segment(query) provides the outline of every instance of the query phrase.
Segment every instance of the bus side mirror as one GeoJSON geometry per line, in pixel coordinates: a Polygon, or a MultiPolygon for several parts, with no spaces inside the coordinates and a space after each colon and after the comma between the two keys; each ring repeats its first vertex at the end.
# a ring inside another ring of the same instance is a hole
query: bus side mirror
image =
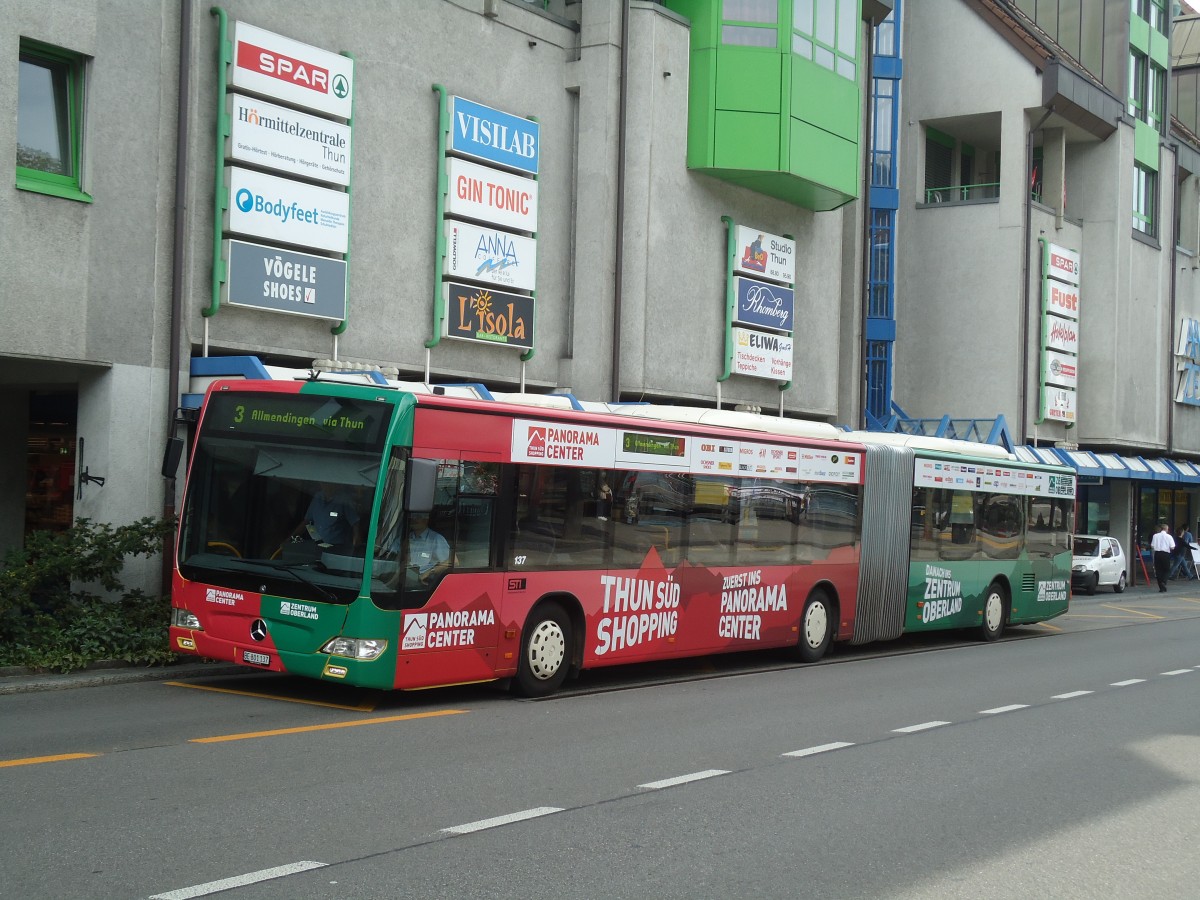
{"type": "Polygon", "coordinates": [[[407,495],[405,506],[408,511],[420,511],[429,512],[433,509],[435,494],[437,470],[437,464],[436,460],[420,459],[411,459],[406,491],[407,495]]]}
{"type": "Polygon", "coordinates": [[[172,479],[176,478],[184,447],[184,439],[176,437],[171,437],[167,439],[162,462],[162,474],[164,478],[172,479]]]}

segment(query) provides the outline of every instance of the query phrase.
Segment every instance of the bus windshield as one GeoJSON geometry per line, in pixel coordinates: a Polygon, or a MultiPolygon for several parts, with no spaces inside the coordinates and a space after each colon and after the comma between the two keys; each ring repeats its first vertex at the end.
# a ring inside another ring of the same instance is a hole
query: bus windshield
{"type": "Polygon", "coordinates": [[[392,409],[388,404],[343,397],[282,393],[261,394],[231,393],[212,396],[195,447],[178,548],[179,570],[184,577],[244,590],[325,602],[350,602],[361,594],[367,530],[392,409]]]}

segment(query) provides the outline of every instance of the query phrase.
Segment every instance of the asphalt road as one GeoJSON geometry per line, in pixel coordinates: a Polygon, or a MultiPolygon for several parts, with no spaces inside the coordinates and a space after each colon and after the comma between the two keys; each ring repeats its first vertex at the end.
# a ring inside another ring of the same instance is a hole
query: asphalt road
{"type": "Polygon", "coordinates": [[[989,646],[950,637],[846,649],[818,666],[800,667],[758,655],[604,672],[547,701],[519,701],[489,686],[401,695],[349,691],[273,676],[188,671],[186,677],[66,690],[10,691],[0,697],[0,898],[188,898],[602,897],[1171,898],[1198,896],[1200,820],[1200,590],[1175,584],[1167,596],[1141,589],[1074,600],[1070,614],[989,646]]]}

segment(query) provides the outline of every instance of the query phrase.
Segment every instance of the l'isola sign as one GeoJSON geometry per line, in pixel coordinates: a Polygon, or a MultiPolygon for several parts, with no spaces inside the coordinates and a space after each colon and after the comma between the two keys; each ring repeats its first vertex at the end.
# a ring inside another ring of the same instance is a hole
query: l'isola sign
{"type": "Polygon", "coordinates": [[[445,337],[488,343],[498,343],[524,349],[532,349],[534,337],[534,297],[495,291],[482,287],[450,281],[444,283],[447,306],[445,321],[445,337]]]}

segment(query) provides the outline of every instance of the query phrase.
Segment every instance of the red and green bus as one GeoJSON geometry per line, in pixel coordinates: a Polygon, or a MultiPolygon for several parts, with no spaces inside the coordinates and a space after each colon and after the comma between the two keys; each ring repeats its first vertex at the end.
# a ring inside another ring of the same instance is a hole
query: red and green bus
{"type": "Polygon", "coordinates": [[[929,438],[844,432],[830,425],[732,411],[633,404],[584,404],[568,396],[489,393],[480,386],[439,387],[322,376],[304,380],[217,380],[206,393],[192,450],[176,548],[170,639],[173,650],[261,669],[379,689],[410,689],[507,679],[524,695],[548,695],[581,669],[762,648],[787,648],[803,661],[818,661],[835,641],[859,644],[934,629],[970,629],[992,641],[1008,626],[1043,621],[1067,611],[1075,480],[1071,469],[1025,463],[996,446],[929,438]],[[314,495],[336,499],[319,514],[342,526],[340,535],[301,539],[314,495]]]}

